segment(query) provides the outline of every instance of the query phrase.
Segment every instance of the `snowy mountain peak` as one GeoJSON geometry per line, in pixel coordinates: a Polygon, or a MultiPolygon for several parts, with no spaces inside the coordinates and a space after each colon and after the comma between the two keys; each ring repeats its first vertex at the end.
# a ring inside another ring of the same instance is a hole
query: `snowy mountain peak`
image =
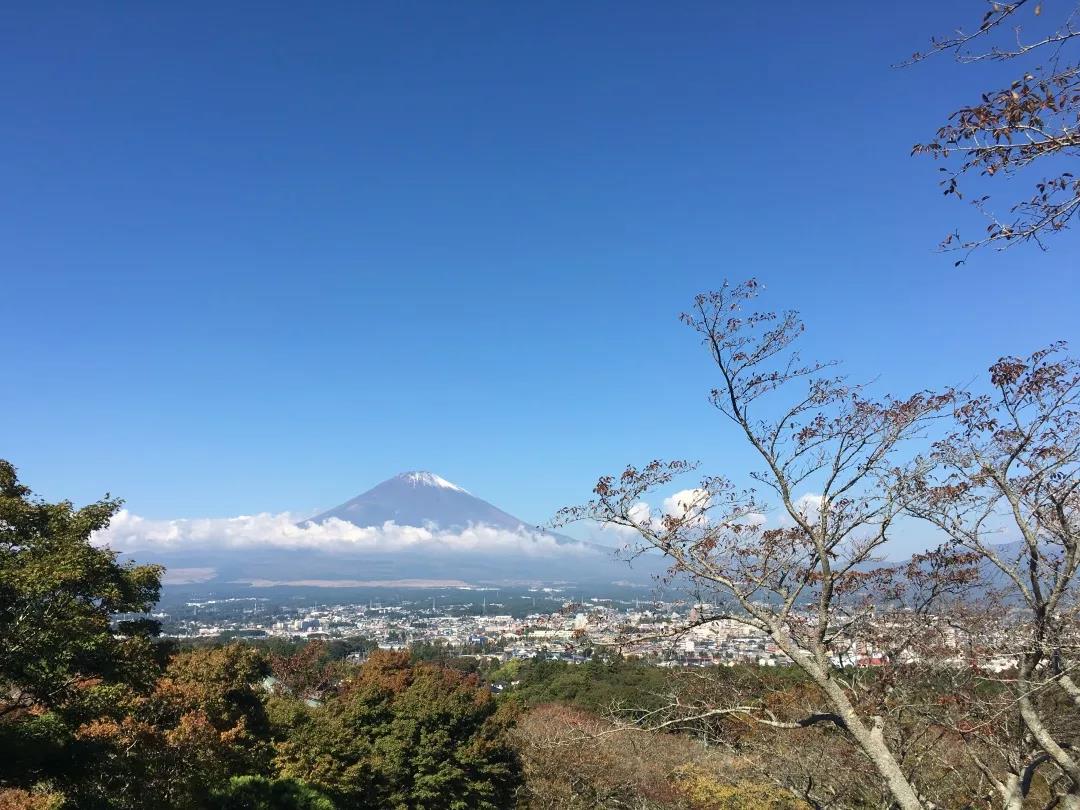
{"type": "Polygon", "coordinates": [[[527,523],[432,472],[415,470],[400,473],[343,503],[300,524],[323,524],[332,519],[340,520],[358,527],[390,531],[388,524],[398,527],[414,527],[443,532],[457,532],[496,531],[507,540],[507,547],[513,546],[523,536],[542,536],[560,545],[578,543],[574,540],[527,523]]]}
{"type": "Polygon", "coordinates": [[[458,492],[467,493],[467,490],[433,473],[426,471],[413,471],[403,473],[397,476],[400,479],[408,482],[413,486],[428,486],[452,490],[458,492]]]}

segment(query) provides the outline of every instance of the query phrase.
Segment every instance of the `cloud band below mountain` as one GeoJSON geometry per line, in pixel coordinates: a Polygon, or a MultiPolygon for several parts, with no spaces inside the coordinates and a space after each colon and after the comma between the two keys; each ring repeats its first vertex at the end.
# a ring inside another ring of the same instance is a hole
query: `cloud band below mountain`
{"type": "Polygon", "coordinates": [[[481,524],[458,530],[444,530],[435,526],[415,527],[388,522],[376,527],[361,527],[333,517],[320,523],[297,523],[297,517],[289,513],[265,513],[238,517],[158,520],[148,519],[121,509],[107,530],[96,533],[94,541],[122,552],[193,551],[200,549],[305,549],[314,551],[394,553],[405,551],[500,553],[526,554],[539,556],[598,555],[597,551],[586,544],[560,542],[550,535],[525,529],[511,531],[481,524]]]}

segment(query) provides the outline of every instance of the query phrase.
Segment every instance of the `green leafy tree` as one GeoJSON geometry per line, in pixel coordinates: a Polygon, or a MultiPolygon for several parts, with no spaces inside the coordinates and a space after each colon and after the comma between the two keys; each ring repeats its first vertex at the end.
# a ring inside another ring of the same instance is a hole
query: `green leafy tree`
{"type": "Polygon", "coordinates": [[[334,810],[334,805],[327,797],[301,782],[291,779],[272,779],[250,775],[233,777],[225,787],[214,792],[210,806],[218,810],[334,810]]]}
{"type": "Polygon", "coordinates": [[[468,808],[504,808],[512,805],[521,778],[518,763],[506,733],[513,716],[513,706],[499,706],[487,689],[474,678],[449,668],[425,664],[411,665],[407,654],[375,653],[340,694],[312,713],[280,748],[278,763],[284,776],[301,779],[326,793],[341,806],[464,810],[468,808]]]}
{"type": "Polygon", "coordinates": [[[50,504],[32,497],[30,489],[19,482],[14,466],[0,459],[0,684],[0,718],[28,708],[51,708],[64,705],[91,682],[121,683],[148,682],[154,673],[146,634],[115,637],[109,623],[115,613],[147,611],[159,597],[161,566],[117,563],[115,552],[89,542],[93,532],[106,528],[122,502],[108,497],[77,510],[68,500],[50,504]]]}
{"type": "Polygon", "coordinates": [[[0,459],[0,786],[26,788],[55,775],[60,769],[78,767],[69,750],[75,726],[117,700],[118,695],[130,689],[149,690],[158,671],[149,636],[154,627],[143,623],[130,624],[126,633],[114,634],[109,622],[116,612],[145,612],[158,600],[161,567],[118,563],[113,551],[90,543],[92,534],[106,527],[121,503],[108,497],[78,510],[68,501],[48,503],[32,495],[9,462],[0,459]]]}
{"type": "Polygon", "coordinates": [[[262,682],[269,670],[266,660],[258,651],[238,643],[224,647],[194,650],[176,655],[149,694],[130,694],[122,704],[79,727],[76,734],[79,759],[97,766],[82,773],[67,771],[67,792],[80,808],[107,808],[121,810],[167,807],[176,810],[195,810],[208,806],[212,792],[223,789],[236,774],[263,775],[269,773],[271,757],[271,726],[263,700],[262,682]]]}
{"type": "Polygon", "coordinates": [[[630,660],[597,656],[580,665],[550,660],[541,655],[520,664],[517,674],[519,682],[514,693],[525,705],[534,706],[550,702],[560,702],[602,713],[614,705],[634,705],[646,709],[656,708],[671,679],[670,672],[661,668],[630,660]]]}

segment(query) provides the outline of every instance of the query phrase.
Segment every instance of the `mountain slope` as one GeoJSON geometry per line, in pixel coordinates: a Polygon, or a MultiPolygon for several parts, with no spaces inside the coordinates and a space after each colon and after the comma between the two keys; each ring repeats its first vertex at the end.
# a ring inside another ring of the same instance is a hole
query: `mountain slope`
{"type": "Polygon", "coordinates": [[[324,583],[388,581],[415,579],[499,583],[647,581],[662,569],[660,561],[640,557],[632,566],[615,558],[612,548],[570,538],[529,524],[433,473],[416,471],[400,474],[334,508],[297,524],[287,513],[171,522],[163,526],[149,526],[136,516],[117,531],[118,549],[139,560],[164,563],[170,570],[166,581],[178,584],[197,583],[206,587],[243,583],[324,583]],[[125,546],[124,539],[155,538],[140,545],[125,546]]]}
{"type": "Polygon", "coordinates": [[[504,511],[433,473],[423,470],[402,473],[347,501],[306,521],[317,524],[335,518],[363,527],[380,526],[389,521],[399,525],[422,527],[432,525],[445,530],[459,530],[481,525],[512,532],[527,531],[552,537],[561,542],[577,542],[568,537],[540,529],[504,511]]]}

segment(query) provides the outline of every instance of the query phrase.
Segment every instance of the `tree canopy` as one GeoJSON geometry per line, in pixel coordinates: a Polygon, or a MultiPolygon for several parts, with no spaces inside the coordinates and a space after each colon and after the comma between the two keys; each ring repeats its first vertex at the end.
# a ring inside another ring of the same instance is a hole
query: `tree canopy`
{"type": "Polygon", "coordinates": [[[277,762],[284,775],[302,779],[346,806],[446,808],[452,810],[509,807],[520,779],[515,754],[505,735],[513,716],[511,706],[499,707],[491,693],[473,678],[450,668],[410,663],[407,653],[377,652],[344,687],[339,696],[316,709],[281,747],[277,762]]]}

